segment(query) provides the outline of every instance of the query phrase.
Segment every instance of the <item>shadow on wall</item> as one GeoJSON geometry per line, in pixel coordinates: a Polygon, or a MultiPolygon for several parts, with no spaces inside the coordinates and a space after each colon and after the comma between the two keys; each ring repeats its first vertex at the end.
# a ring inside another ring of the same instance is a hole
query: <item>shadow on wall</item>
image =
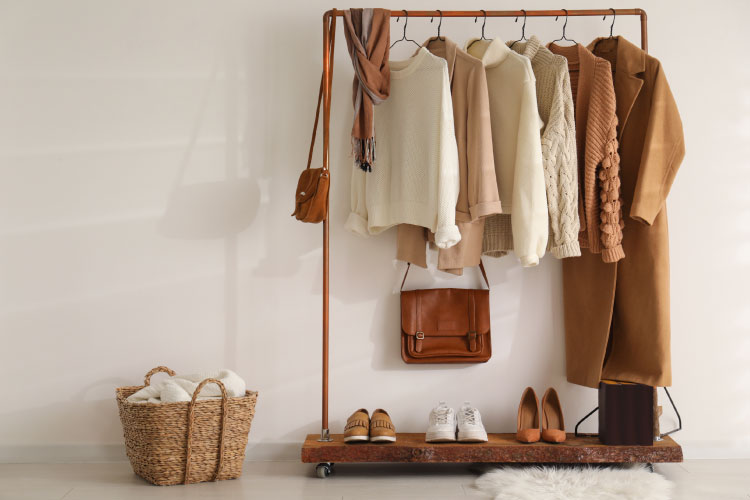
{"type": "MultiPolygon", "coordinates": [[[[320,80],[321,62],[318,44],[311,45],[311,40],[320,40],[320,25],[304,15],[293,15],[273,9],[265,14],[264,21],[253,34],[252,47],[263,46],[264,50],[250,50],[245,56],[244,66],[252,69],[263,68],[248,81],[250,96],[245,106],[247,123],[256,125],[246,127],[243,137],[243,152],[253,163],[254,177],[259,179],[263,186],[262,203],[270,208],[264,212],[263,223],[258,229],[258,240],[265,249],[264,256],[253,268],[253,275],[262,278],[292,278],[309,262],[307,256],[313,252],[320,252],[322,224],[304,224],[291,217],[297,180],[307,160],[320,80]],[[296,54],[300,64],[278,64],[283,60],[288,60],[290,54],[296,54]]],[[[322,161],[323,116],[321,112],[315,148],[311,168],[321,167],[322,161]]],[[[311,11],[318,15],[318,10],[311,6],[311,11]]]]}
{"type": "Polygon", "coordinates": [[[239,262],[238,234],[250,226],[257,216],[260,200],[260,190],[257,179],[240,178],[241,145],[239,135],[241,120],[238,110],[242,88],[240,65],[235,30],[229,30],[225,41],[223,66],[224,86],[222,93],[225,109],[225,154],[224,179],[200,182],[186,183],[186,176],[194,148],[203,122],[208,101],[216,84],[221,58],[217,57],[199,104],[189,140],[168,196],[165,212],[158,224],[159,233],[169,238],[192,239],[224,239],[224,302],[225,330],[224,354],[225,364],[233,369],[237,367],[239,262]]]}
{"type": "Polygon", "coordinates": [[[234,50],[228,48],[225,63],[225,78],[224,99],[226,112],[225,129],[226,144],[225,165],[225,179],[211,182],[186,183],[186,175],[205,115],[208,102],[215,86],[220,65],[217,59],[200,101],[187,145],[167,199],[167,206],[159,225],[159,231],[166,237],[192,239],[210,239],[234,236],[248,227],[256,217],[260,200],[260,191],[257,181],[239,177],[239,118],[236,110],[240,92],[240,71],[234,50]]]}
{"type": "Polygon", "coordinates": [[[221,239],[236,235],[248,227],[256,217],[259,205],[260,191],[256,181],[245,179],[228,180],[180,185],[176,186],[169,195],[166,210],[159,223],[159,230],[162,235],[172,238],[195,239],[221,239]]]}

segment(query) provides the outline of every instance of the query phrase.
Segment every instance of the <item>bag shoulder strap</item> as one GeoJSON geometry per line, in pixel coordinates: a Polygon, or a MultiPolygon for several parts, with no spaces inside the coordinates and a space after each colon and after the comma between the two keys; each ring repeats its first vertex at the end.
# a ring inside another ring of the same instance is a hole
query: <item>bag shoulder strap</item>
{"type": "MultiPolygon", "coordinates": [[[[480,259],[479,268],[486,284],[488,289],[490,289],[488,278],[484,267],[481,258],[480,259]]],[[[409,271],[411,264],[412,263],[408,262],[402,282],[401,286],[400,291],[402,291],[409,271]]]]}
{"type": "MultiPolygon", "coordinates": [[[[325,81],[325,72],[322,72],[321,77],[316,111],[309,152],[307,164],[307,170],[311,167],[312,160],[318,124],[325,81]]],[[[334,51],[335,43],[336,19],[332,15],[332,20],[330,42],[328,47],[331,67],[333,64],[334,51]]],[[[328,114],[330,117],[330,99],[329,97],[328,110],[328,114]]],[[[332,82],[332,72],[329,72],[329,77],[332,82]]],[[[326,168],[325,161],[323,167],[326,168]]]]}
{"type": "Polygon", "coordinates": [[[484,269],[483,263],[480,258],[479,268],[486,284],[489,291],[490,287],[488,279],[485,268],[484,269]]]}
{"type": "Polygon", "coordinates": [[[308,158],[307,165],[307,169],[311,168],[311,163],[313,154],[317,128],[319,119],[320,109],[322,99],[324,82],[324,77],[322,74],[321,77],[319,92],[314,124],[308,158]]]}

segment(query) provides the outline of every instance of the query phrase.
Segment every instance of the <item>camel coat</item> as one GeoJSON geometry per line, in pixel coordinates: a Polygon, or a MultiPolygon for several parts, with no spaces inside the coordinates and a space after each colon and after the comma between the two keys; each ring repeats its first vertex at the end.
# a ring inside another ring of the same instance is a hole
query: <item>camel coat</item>
{"type": "Polygon", "coordinates": [[[566,339],[567,381],[595,388],[601,379],[635,382],[655,386],[671,386],[669,275],[669,258],[666,199],[685,152],[681,118],[660,62],[622,37],[609,39],[596,39],[589,47],[596,55],[609,61],[614,72],[621,178],[622,209],[625,220],[622,242],[626,258],[615,263],[604,263],[599,256],[584,251],[581,257],[563,260],[564,300],[566,339]]]}

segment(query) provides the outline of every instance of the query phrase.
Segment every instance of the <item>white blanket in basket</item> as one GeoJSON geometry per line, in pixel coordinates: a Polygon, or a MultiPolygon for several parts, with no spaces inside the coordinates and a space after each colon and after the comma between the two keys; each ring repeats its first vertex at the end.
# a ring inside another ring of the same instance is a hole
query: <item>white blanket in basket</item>
{"type": "MultiPolygon", "coordinates": [[[[158,381],[136,392],[127,398],[132,403],[163,403],[189,401],[200,382],[207,378],[218,379],[224,384],[228,397],[239,397],[245,395],[246,385],[244,380],[231,370],[225,369],[216,371],[206,371],[194,374],[179,375],[158,381]]],[[[199,395],[198,399],[221,398],[221,391],[217,384],[211,383],[204,386],[199,395]]]]}

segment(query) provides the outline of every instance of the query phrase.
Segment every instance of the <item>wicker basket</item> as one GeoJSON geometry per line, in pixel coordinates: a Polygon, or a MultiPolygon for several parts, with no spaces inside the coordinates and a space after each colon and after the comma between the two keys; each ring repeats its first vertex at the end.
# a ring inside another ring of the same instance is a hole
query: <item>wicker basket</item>
{"type": "Polygon", "coordinates": [[[223,383],[214,379],[203,380],[196,389],[191,402],[159,403],[130,403],[126,398],[149,384],[152,374],[163,371],[173,376],[174,372],[168,368],[161,366],[150,371],[145,377],[144,386],[121,387],[116,389],[116,396],[125,439],[127,455],[135,473],[153,484],[164,485],[184,484],[237,478],[241,475],[245,452],[258,393],[247,391],[243,397],[227,397],[223,383]],[[221,390],[222,399],[195,400],[201,390],[207,383],[216,383],[221,390]]]}

